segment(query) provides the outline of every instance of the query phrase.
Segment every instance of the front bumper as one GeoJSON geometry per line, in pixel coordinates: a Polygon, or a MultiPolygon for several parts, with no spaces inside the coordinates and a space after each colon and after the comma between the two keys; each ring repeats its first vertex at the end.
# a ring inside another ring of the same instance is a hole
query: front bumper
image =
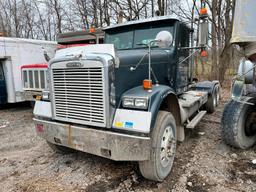
{"type": "Polygon", "coordinates": [[[41,120],[34,118],[34,122],[36,127],[37,134],[48,141],[55,144],[64,146],[92,154],[118,161],[140,161],[149,160],[150,152],[151,141],[149,137],[143,137],[125,134],[108,131],[100,130],[95,129],[81,126],[77,126],[61,123],[51,121],[41,120]]]}

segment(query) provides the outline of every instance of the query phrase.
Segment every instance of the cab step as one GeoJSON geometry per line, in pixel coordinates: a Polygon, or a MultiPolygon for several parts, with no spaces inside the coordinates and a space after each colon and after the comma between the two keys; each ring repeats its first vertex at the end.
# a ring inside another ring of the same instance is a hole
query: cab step
{"type": "Polygon", "coordinates": [[[207,112],[208,111],[200,111],[186,126],[186,128],[192,129],[195,128],[195,127],[200,121],[207,112]]]}

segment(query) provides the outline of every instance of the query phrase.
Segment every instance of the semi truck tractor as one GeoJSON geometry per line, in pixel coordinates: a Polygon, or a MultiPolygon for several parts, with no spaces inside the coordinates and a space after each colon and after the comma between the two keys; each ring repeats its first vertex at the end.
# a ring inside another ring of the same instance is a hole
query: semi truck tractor
{"type": "Polygon", "coordinates": [[[45,87],[46,83],[46,76],[47,62],[44,57],[42,46],[48,52],[51,57],[53,57],[57,46],[56,42],[37,40],[17,38],[4,37],[0,37],[0,105],[8,103],[13,103],[25,101],[30,101],[34,100],[33,95],[35,95],[42,91],[45,87]]]}
{"type": "MultiPolygon", "coordinates": [[[[185,128],[192,130],[207,112],[212,113],[217,105],[219,98],[219,81],[194,82],[192,74],[193,68],[192,54],[206,48],[201,43],[196,47],[192,46],[193,30],[178,18],[170,16],[161,16],[151,18],[113,25],[105,28],[105,44],[94,45],[79,47],[73,47],[57,51],[56,55],[49,63],[50,89],[44,91],[42,100],[36,102],[34,110],[34,121],[37,134],[46,140],[49,146],[58,152],[68,152],[72,149],[81,151],[118,161],[138,161],[141,173],[145,178],[157,181],[163,181],[171,171],[176,151],[177,141],[183,141],[185,137],[185,128]]],[[[200,38],[204,43],[207,32],[206,18],[202,17],[200,21],[200,38]]]]}
{"type": "Polygon", "coordinates": [[[234,78],[233,85],[232,83],[231,99],[225,106],[221,121],[222,136],[224,141],[228,144],[234,147],[245,149],[252,147],[256,141],[256,89],[255,74],[256,52],[256,24],[254,20],[256,16],[255,8],[256,6],[256,1],[252,0],[242,1],[244,0],[236,0],[235,11],[232,35],[231,43],[239,45],[241,51],[240,52],[244,55],[240,62],[237,74],[234,78]]]}

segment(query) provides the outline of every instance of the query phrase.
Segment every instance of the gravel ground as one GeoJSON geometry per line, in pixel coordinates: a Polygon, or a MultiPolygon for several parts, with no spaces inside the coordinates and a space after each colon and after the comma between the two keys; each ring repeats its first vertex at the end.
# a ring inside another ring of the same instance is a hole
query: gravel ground
{"type": "MultiPolygon", "coordinates": [[[[241,191],[256,191],[256,166],[252,162],[256,157],[256,147],[246,151],[234,149],[225,145],[221,139],[220,132],[220,119],[223,108],[226,101],[222,100],[215,113],[205,116],[195,129],[186,131],[186,139],[183,143],[179,143],[174,166],[171,173],[165,181],[161,183],[154,182],[146,180],[139,174],[138,164],[129,162],[117,162],[80,152],[66,155],[57,154],[50,149],[44,140],[36,136],[32,120],[32,109],[25,105],[20,106],[16,105],[9,106],[0,111],[0,191],[7,192],[12,191],[33,192],[52,191],[57,192],[61,191],[88,192],[119,191],[177,191],[184,192],[188,191],[193,192],[219,191],[224,192],[228,191],[232,192],[241,191]]],[[[228,94],[223,94],[226,99],[228,94]]]]}

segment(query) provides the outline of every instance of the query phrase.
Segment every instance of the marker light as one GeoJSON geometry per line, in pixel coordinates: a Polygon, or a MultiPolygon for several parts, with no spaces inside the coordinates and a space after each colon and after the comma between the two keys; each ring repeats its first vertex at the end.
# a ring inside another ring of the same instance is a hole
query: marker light
{"type": "Polygon", "coordinates": [[[143,79],[143,88],[146,89],[152,89],[152,80],[145,79],[144,81],[143,79]]]}
{"type": "Polygon", "coordinates": [[[207,9],[204,7],[200,9],[200,15],[207,15],[207,9]]]}
{"type": "Polygon", "coordinates": [[[94,33],[95,32],[95,28],[90,28],[89,31],[90,33],[94,33]]]}
{"type": "Polygon", "coordinates": [[[200,54],[201,56],[202,57],[207,57],[207,51],[206,50],[202,50],[200,54]]]}

